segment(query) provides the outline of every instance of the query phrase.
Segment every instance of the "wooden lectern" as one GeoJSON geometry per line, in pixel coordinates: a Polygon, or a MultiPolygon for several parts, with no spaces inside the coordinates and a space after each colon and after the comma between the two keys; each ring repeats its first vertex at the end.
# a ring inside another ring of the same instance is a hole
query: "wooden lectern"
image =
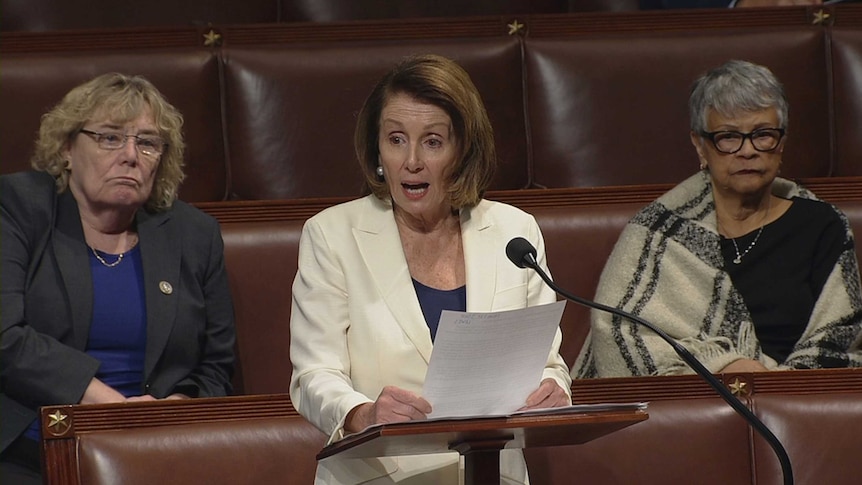
{"type": "Polygon", "coordinates": [[[500,485],[499,452],[504,449],[514,449],[581,444],[649,418],[642,404],[626,405],[576,407],[566,413],[534,414],[409,422],[375,426],[325,447],[316,457],[321,460],[337,455],[343,458],[361,458],[438,453],[457,451],[465,458],[465,484],[470,485],[500,485]]]}

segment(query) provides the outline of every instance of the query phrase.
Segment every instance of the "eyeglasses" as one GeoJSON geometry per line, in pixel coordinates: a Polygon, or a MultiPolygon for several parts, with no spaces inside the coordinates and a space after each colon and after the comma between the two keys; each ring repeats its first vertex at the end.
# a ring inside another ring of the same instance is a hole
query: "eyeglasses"
{"type": "Polygon", "coordinates": [[[122,148],[126,145],[128,138],[134,138],[136,148],[141,155],[154,159],[158,158],[164,151],[168,145],[161,137],[153,135],[130,135],[113,132],[103,133],[82,129],[78,132],[88,135],[96,141],[99,147],[105,150],[117,150],[122,148]]]}
{"type": "Polygon", "coordinates": [[[785,130],[781,128],[761,128],[748,133],[743,133],[736,131],[729,131],[701,132],[702,136],[710,140],[718,152],[726,154],[733,154],[739,151],[743,146],[746,139],[750,140],[755,150],[762,152],[767,152],[775,149],[778,145],[785,134],[785,130]]]}

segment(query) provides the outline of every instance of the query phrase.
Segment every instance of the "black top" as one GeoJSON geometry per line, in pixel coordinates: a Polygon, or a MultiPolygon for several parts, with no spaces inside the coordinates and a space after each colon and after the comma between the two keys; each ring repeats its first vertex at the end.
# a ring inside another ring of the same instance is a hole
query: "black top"
{"type": "MultiPolygon", "coordinates": [[[[733,263],[737,253],[732,240],[722,237],[720,243],[727,271],[750,311],[758,340],[764,353],[780,363],[784,362],[805,330],[817,299],[840,254],[853,242],[847,239],[843,222],[831,206],[823,202],[793,197],[791,207],[777,220],[765,226],[756,243],[738,264],[733,263]]],[[[755,230],[735,240],[742,254],[756,238],[759,230],[755,230]]]]}

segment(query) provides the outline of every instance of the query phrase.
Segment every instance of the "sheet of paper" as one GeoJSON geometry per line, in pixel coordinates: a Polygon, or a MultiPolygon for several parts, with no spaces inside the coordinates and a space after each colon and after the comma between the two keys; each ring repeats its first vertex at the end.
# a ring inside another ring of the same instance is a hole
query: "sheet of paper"
{"type": "Polygon", "coordinates": [[[615,402],[614,403],[574,404],[570,406],[550,408],[534,409],[503,414],[496,414],[472,416],[456,416],[429,418],[422,420],[414,420],[395,423],[384,423],[372,425],[357,433],[357,435],[373,429],[385,427],[410,426],[417,423],[430,422],[503,418],[508,418],[520,416],[539,416],[548,415],[600,413],[610,411],[647,411],[649,402],[615,402]]]}
{"type": "Polygon", "coordinates": [[[477,416],[512,413],[523,406],[528,395],[538,387],[566,302],[562,300],[555,303],[502,312],[478,313],[443,311],[441,316],[423,389],[423,397],[431,403],[433,409],[428,418],[477,416]]]}

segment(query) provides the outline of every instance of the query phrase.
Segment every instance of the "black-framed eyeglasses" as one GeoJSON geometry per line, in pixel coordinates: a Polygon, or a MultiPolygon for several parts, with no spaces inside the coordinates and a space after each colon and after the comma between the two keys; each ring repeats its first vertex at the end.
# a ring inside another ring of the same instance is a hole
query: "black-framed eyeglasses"
{"type": "Polygon", "coordinates": [[[701,132],[701,136],[710,140],[717,151],[726,154],[733,154],[739,151],[744,144],[746,139],[750,140],[755,150],[762,152],[767,152],[775,149],[779,144],[785,134],[785,130],[781,128],[761,128],[748,133],[744,133],[736,131],[729,131],[701,132]]]}
{"type": "Polygon", "coordinates": [[[129,138],[134,138],[136,148],[141,155],[154,159],[159,157],[165,150],[168,146],[164,139],[156,135],[134,135],[115,132],[97,132],[84,129],[80,129],[79,132],[87,135],[94,139],[100,148],[107,150],[115,150],[123,148],[126,144],[129,138]]]}

